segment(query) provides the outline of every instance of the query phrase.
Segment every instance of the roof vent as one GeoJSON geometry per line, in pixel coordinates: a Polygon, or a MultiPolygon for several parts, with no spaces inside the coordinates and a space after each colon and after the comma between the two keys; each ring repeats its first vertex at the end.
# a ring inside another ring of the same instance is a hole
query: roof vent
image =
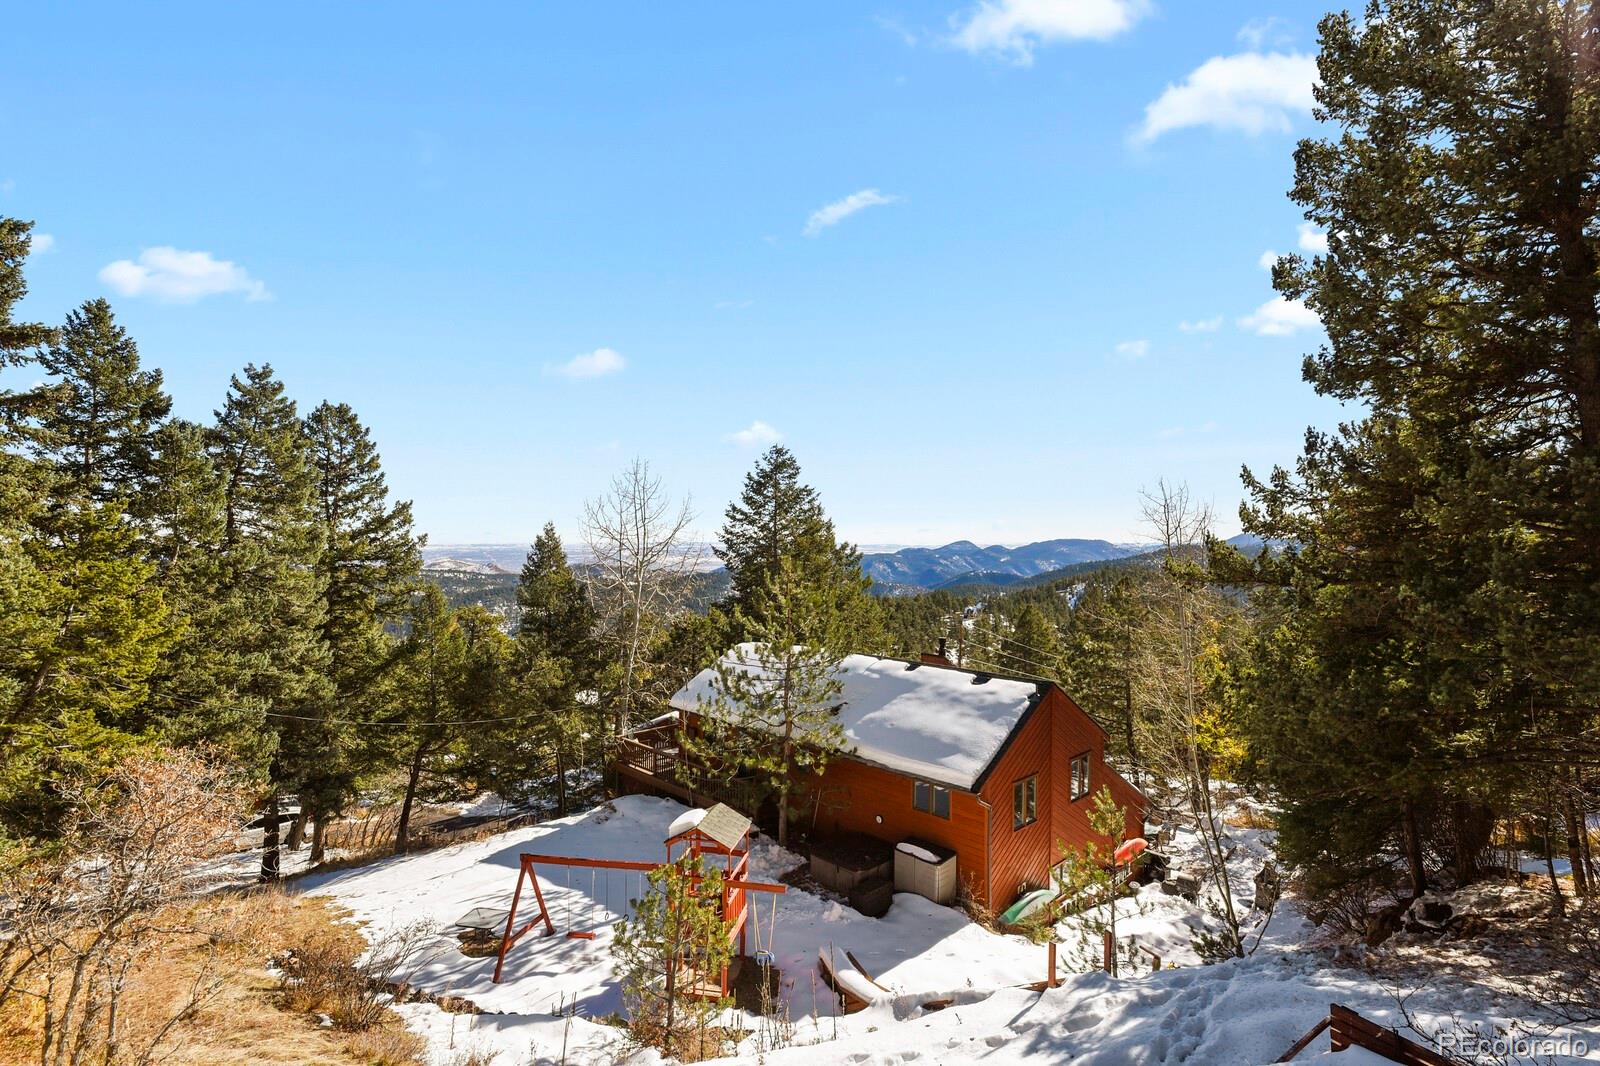
{"type": "Polygon", "coordinates": [[[985,673],[978,673],[974,675],[971,683],[975,685],[985,684],[992,679],[992,675],[985,673]]]}

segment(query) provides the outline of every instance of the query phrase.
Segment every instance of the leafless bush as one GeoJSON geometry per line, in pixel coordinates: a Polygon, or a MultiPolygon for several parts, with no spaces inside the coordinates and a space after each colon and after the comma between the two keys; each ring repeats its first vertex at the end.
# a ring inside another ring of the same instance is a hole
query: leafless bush
{"type": "Polygon", "coordinates": [[[303,1013],[325,1015],[337,1029],[361,1033],[378,1028],[387,1020],[389,999],[403,999],[426,943],[433,937],[434,930],[430,923],[414,923],[392,931],[371,942],[364,952],[343,929],[315,929],[276,960],[281,974],[280,985],[286,1008],[303,1013]]]}
{"type": "Polygon", "coordinates": [[[198,907],[183,915],[175,904],[209,885],[196,871],[203,861],[226,852],[240,828],[245,805],[228,766],[201,753],[151,752],[131,756],[102,780],[73,784],[64,790],[70,811],[59,846],[50,852],[15,855],[0,875],[0,999],[0,1008],[13,998],[31,1000],[42,1017],[41,1066],[62,1066],[95,1057],[107,1062],[151,1063],[179,1024],[192,1016],[223,987],[219,953],[225,930],[214,929],[202,940],[209,948],[168,1017],[136,1047],[125,1046],[121,999],[143,949],[155,939],[185,933],[208,933],[207,928],[175,928],[173,922],[204,921],[213,911],[198,907]]]}
{"type": "Polygon", "coordinates": [[[1539,1000],[1559,1017],[1571,1024],[1591,1024],[1600,1020],[1600,899],[1590,897],[1552,922],[1549,942],[1558,961],[1551,967],[1551,973],[1538,984],[1539,1000]]]}

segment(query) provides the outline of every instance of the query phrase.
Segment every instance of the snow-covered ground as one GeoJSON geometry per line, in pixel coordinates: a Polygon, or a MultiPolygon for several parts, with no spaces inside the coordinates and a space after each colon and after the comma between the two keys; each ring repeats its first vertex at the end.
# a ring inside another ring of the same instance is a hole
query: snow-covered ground
{"type": "MultiPolygon", "coordinates": [[[[839,903],[796,889],[776,898],[775,942],[784,1005],[797,1026],[794,1046],[760,1056],[762,1061],[827,1066],[849,1063],[931,1063],[1239,1064],[1272,1062],[1337,1001],[1385,1024],[1404,1027],[1392,988],[1360,967],[1336,961],[1291,899],[1279,904],[1265,930],[1258,914],[1250,920],[1250,942],[1263,935],[1251,958],[1201,966],[1190,942],[1195,931],[1214,923],[1205,907],[1149,886],[1119,905],[1118,938],[1153,949],[1174,966],[1152,973],[1147,962],[1114,979],[1100,972],[1065,976],[1062,987],[1037,994],[1024,987],[1045,977],[1045,946],[990,933],[955,910],[901,893],[884,919],[870,919],[839,903]],[[818,950],[849,951],[896,999],[840,1019],[815,971],[818,950]],[[952,998],[947,1010],[925,1011],[922,1002],[952,998]]],[[[455,1016],[427,1003],[399,1007],[412,1028],[428,1037],[436,1063],[448,1065],[472,1051],[496,1053],[495,1064],[654,1062],[653,1052],[630,1053],[623,1030],[598,1020],[622,1007],[609,955],[610,927],[640,890],[636,875],[574,872],[570,888],[563,869],[540,879],[559,930],[594,929],[593,941],[529,934],[508,955],[504,982],[492,983],[494,959],[464,956],[447,927],[472,907],[507,907],[523,852],[653,861],[661,858],[667,827],[685,808],[668,800],[630,796],[578,815],[470,843],[299,879],[301,890],[334,898],[374,935],[423,920],[441,931],[411,980],[427,992],[467,998],[487,1013],[455,1016]]],[[[1453,976],[1416,991],[1407,1005],[1425,1026],[1446,1025],[1452,1017],[1492,1032],[1529,1015],[1528,1006],[1495,984],[1453,976]]],[[[1270,831],[1229,829],[1234,895],[1242,913],[1250,909],[1254,875],[1270,852],[1270,831]]],[[[752,857],[753,877],[774,881],[801,860],[760,839],[752,857]]],[[[1195,863],[1199,839],[1180,833],[1170,850],[1179,871],[1195,863]]],[[[1330,1060],[1348,1066],[1383,1060],[1352,1050],[1330,1060]]],[[[1328,1056],[1325,1036],[1295,1060],[1310,1062],[1328,1056]]],[[[772,897],[757,897],[764,947],[772,897]]],[[[1600,1058],[1600,1031],[1580,1034],[1600,1058]]]]}

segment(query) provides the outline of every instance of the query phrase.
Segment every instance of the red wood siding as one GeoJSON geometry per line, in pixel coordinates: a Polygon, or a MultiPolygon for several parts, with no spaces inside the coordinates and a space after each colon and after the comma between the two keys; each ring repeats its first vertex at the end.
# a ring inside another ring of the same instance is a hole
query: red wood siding
{"type": "Polygon", "coordinates": [[[1059,844],[1079,845],[1092,837],[1086,814],[1094,793],[1108,785],[1117,803],[1128,810],[1127,836],[1142,834],[1146,799],[1104,762],[1105,733],[1060,689],[1051,684],[988,773],[978,794],[951,789],[951,817],[947,819],[913,809],[913,777],[845,757],[833,759],[822,777],[819,803],[815,776],[803,783],[803,810],[794,825],[821,836],[845,830],[863,833],[893,843],[915,836],[957,851],[961,881],[977,899],[998,910],[1014,901],[1025,884],[1048,885],[1050,868],[1060,859],[1059,844]],[[1013,786],[1030,775],[1037,778],[1036,821],[1020,829],[1013,829],[1013,786]],[[1090,795],[1076,801],[1071,799],[1070,763],[1085,751],[1091,753],[1090,795]]]}
{"type": "Polygon", "coordinates": [[[1052,686],[986,778],[982,792],[995,811],[991,831],[990,905],[999,909],[1015,900],[1025,885],[1048,885],[1049,869],[1059,858],[1060,845],[1080,845],[1093,837],[1086,815],[1094,793],[1104,786],[1109,787],[1117,803],[1128,810],[1125,832],[1129,837],[1141,834],[1146,800],[1104,761],[1105,733],[1059,688],[1052,686]],[[1013,785],[1030,775],[1038,777],[1038,822],[1019,830],[1013,830],[1013,785]],[[1089,795],[1075,801],[1071,797],[1071,759],[1087,751],[1090,755],[1089,795]]]}
{"type": "Polygon", "coordinates": [[[864,833],[892,843],[915,837],[954,849],[958,856],[958,876],[978,898],[985,898],[987,813],[978,795],[951,789],[950,818],[946,819],[913,808],[913,778],[848,758],[837,758],[829,764],[823,776],[821,802],[815,825],[822,834],[844,830],[864,833]]]}
{"type": "Polygon", "coordinates": [[[1040,886],[1048,884],[1048,870],[1054,850],[1054,795],[1064,769],[1052,755],[1054,707],[1048,694],[1023,724],[984,781],[982,795],[995,811],[991,826],[991,862],[987,897],[990,906],[997,910],[1011,904],[1024,881],[1040,886]],[[1037,778],[1036,821],[1020,829],[1014,829],[1014,785],[1031,776],[1037,778]]]}

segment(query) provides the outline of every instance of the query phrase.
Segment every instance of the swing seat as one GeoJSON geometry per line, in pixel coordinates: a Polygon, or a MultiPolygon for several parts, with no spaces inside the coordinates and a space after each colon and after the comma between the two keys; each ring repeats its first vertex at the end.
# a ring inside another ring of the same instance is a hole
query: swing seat
{"type": "Polygon", "coordinates": [[[758,949],[753,956],[758,965],[769,967],[775,965],[776,959],[774,952],[769,950],[762,949],[758,949]]]}

